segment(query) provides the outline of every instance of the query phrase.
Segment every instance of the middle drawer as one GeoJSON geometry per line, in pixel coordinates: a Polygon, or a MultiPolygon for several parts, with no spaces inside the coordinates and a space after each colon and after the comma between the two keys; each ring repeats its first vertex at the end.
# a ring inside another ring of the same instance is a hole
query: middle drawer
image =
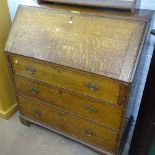
{"type": "Polygon", "coordinates": [[[57,87],[52,85],[48,86],[45,84],[39,83],[30,79],[21,77],[22,76],[15,76],[15,82],[17,90],[17,92],[37,99],[42,100],[59,107],[70,112],[75,113],[85,118],[104,126],[107,127],[118,130],[121,128],[123,114],[123,110],[119,107],[115,106],[112,106],[106,103],[100,103],[90,98],[88,98],[75,94],[73,94],[67,90],[57,87]]]}

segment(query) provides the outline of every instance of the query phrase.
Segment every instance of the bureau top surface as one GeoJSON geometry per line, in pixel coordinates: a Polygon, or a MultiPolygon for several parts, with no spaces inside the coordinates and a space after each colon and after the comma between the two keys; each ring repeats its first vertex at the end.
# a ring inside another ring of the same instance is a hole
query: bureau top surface
{"type": "Polygon", "coordinates": [[[125,17],[121,18],[116,16],[104,16],[104,13],[100,14],[81,12],[70,10],[51,9],[34,7],[20,6],[18,9],[16,16],[6,44],[5,51],[42,60],[85,71],[104,76],[116,79],[127,82],[131,82],[137,62],[140,49],[144,35],[145,25],[147,23],[143,20],[134,19],[125,17]]]}

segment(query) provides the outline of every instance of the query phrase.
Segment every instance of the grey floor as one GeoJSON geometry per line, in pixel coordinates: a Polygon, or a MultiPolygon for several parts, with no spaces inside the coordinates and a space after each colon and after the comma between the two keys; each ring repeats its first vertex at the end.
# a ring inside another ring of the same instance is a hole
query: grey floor
{"type": "Polygon", "coordinates": [[[99,153],[97,153],[90,149],[76,142],[66,138],[48,130],[41,127],[34,125],[29,126],[31,127],[26,127],[21,124],[18,117],[19,113],[17,113],[7,121],[3,119],[0,118],[0,155],[99,155],[99,153]]]}
{"type": "MultiPolygon", "coordinates": [[[[33,124],[29,127],[27,127],[21,124],[19,120],[19,113],[17,112],[16,114],[12,116],[9,120],[5,120],[0,118],[0,155],[100,155],[100,154],[92,150],[87,147],[69,139],[55,133],[39,126],[33,124]]],[[[128,142],[127,142],[123,152],[122,155],[127,155],[127,154],[129,147],[130,138],[131,136],[129,136],[128,142]]],[[[132,135],[132,129],[131,131],[131,135],[132,135]]]]}

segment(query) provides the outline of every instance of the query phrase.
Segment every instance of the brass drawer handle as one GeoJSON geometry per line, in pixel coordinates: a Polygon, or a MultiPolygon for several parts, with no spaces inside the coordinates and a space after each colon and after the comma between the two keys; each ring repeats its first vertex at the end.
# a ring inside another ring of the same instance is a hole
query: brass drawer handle
{"type": "Polygon", "coordinates": [[[40,91],[36,88],[32,88],[31,90],[32,94],[36,94],[35,95],[39,93],[40,91]]]}
{"type": "Polygon", "coordinates": [[[84,132],[87,136],[91,137],[96,135],[95,132],[90,129],[85,129],[84,132]]]}
{"type": "Polygon", "coordinates": [[[97,91],[99,88],[99,87],[92,83],[86,83],[85,85],[89,90],[93,91],[97,91]]]}
{"type": "Polygon", "coordinates": [[[37,117],[41,117],[42,115],[41,111],[34,109],[32,111],[37,117]]]}
{"type": "Polygon", "coordinates": [[[31,74],[37,73],[36,72],[36,71],[35,67],[31,66],[27,66],[26,69],[27,72],[31,74]]]}
{"type": "Polygon", "coordinates": [[[85,106],[85,108],[88,112],[92,113],[96,113],[97,111],[98,110],[94,107],[90,106],[85,106]]]}

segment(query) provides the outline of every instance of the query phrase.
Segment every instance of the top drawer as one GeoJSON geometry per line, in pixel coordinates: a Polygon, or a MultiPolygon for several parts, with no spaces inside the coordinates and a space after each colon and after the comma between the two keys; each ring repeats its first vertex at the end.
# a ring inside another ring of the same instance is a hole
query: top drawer
{"type": "Polygon", "coordinates": [[[71,91],[81,93],[83,94],[95,98],[99,100],[103,100],[114,104],[119,104],[119,101],[121,97],[123,98],[122,94],[120,93],[125,91],[125,86],[121,83],[117,81],[113,81],[112,79],[104,78],[100,76],[97,77],[97,76],[69,68],[66,68],[58,65],[46,63],[41,62],[37,60],[33,60],[29,58],[25,57],[18,56],[14,55],[16,56],[11,56],[12,66],[13,66],[13,70],[16,74],[24,76],[41,81],[46,83],[51,84],[68,89],[73,90],[71,91]]]}

